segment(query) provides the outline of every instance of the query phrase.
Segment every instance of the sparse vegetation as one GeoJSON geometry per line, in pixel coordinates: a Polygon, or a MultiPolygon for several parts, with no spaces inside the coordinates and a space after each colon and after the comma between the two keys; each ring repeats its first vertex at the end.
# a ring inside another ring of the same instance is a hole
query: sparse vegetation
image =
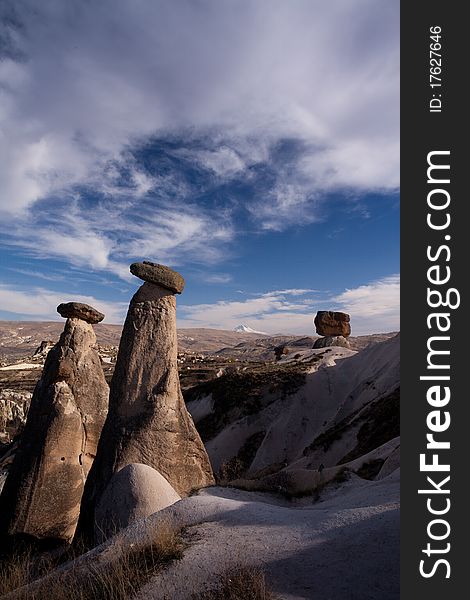
{"type": "Polygon", "coordinates": [[[303,455],[306,456],[312,453],[316,450],[320,448],[325,452],[327,452],[335,441],[339,440],[346,431],[354,425],[355,421],[355,416],[361,411],[358,409],[316,437],[312,443],[303,450],[303,455]]]}
{"type": "Polygon", "coordinates": [[[245,467],[241,460],[236,456],[225,462],[220,466],[219,471],[215,473],[216,483],[219,485],[226,485],[230,482],[239,479],[244,475],[245,471],[245,467]]]}
{"type": "Polygon", "coordinates": [[[356,472],[358,476],[364,479],[373,480],[377,476],[385,461],[379,458],[367,462],[362,465],[356,472]]]}
{"type": "Polygon", "coordinates": [[[303,454],[308,455],[321,448],[325,453],[329,450],[334,442],[340,439],[344,433],[355,427],[360,427],[357,436],[357,446],[340,460],[340,464],[348,462],[366,454],[400,434],[400,414],[399,410],[400,396],[400,387],[390,394],[372,402],[362,408],[355,411],[321,434],[308,446],[304,449],[303,454]]]}
{"type": "Polygon", "coordinates": [[[117,558],[103,565],[98,559],[85,568],[75,569],[55,573],[56,561],[36,557],[29,552],[13,556],[0,567],[0,596],[18,590],[17,600],[91,600],[105,598],[109,600],[126,600],[138,591],[154,574],[171,561],[182,558],[184,545],[179,531],[171,523],[163,523],[154,535],[133,544],[116,548],[117,558]],[[23,591],[18,588],[28,585],[49,573],[43,583],[23,591]]]}
{"type": "Polygon", "coordinates": [[[30,582],[34,579],[33,572],[33,566],[34,562],[30,552],[12,554],[9,558],[0,562],[0,597],[2,597],[8,593],[30,582]]]}
{"type": "Polygon", "coordinates": [[[214,408],[212,412],[198,422],[197,428],[204,442],[213,438],[228,424],[238,419],[258,412],[265,406],[278,399],[296,393],[305,382],[305,365],[296,364],[279,367],[273,364],[263,364],[248,371],[226,373],[220,377],[197,385],[184,392],[186,402],[211,394],[214,402],[214,408]]]}
{"type": "MultiPolygon", "coordinates": [[[[344,483],[350,479],[351,471],[345,467],[340,469],[332,479],[328,481],[321,481],[311,493],[315,502],[319,501],[321,497],[322,492],[330,485],[335,484],[339,484],[344,483]]],[[[302,493],[303,496],[307,495],[306,493],[302,493]]]]}
{"type": "Polygon", "coordinates": [[[265,575],[261,568],[249,566],[238,566],[223,573],[213,588],[202,593],[193,595],[191,600],[275,600],[275,596],[269,587],[266,581],[265,575]]]}
{"type": "Polygon", "coordinates": [[[390,394],[377,400],[368,405],[365,410],[361,413],[360,418],[365,421],[359,430],[357,436],[357,444],[354,449],[341,459],[341,463],[348,462],[366,454],[390,440],[400,435],[400,389],[399,387],[390,394]]]}
{"type": "Polygon", "coordinates": [[[293,500],[308,497],[312,497],[315,502],[319,500],[322,492],[326,488],[331,485],[345,482],[349,480],[352,472],[348,467],[343,467],[330,479],[325,480],[321,479],[315,484],[313,484],[309,487],[300,487],[296,479],[295,475],[288,471],[281,471],[261,479],[241,479],[230,482],[229,485],[247,491],[257,491],[280,495],[287,500],[293,500]]]}
{"type": "Polygon", "coordinates": [[[217,483],[223,485],[233,480],[243,477],[250,466],[261,444],[265,437],[266,433],[265,431],[261,431],[255,433],[249,437],[242,446],[237,455],[224,463],[220,468],[216,476],[217,483]]]}
{"type": "Polygon", "coordinates": [[[332,479],[331,482],[342,483],[343,483],[349,480],[351,471],[347,467],[343,467],[332,479]]]}

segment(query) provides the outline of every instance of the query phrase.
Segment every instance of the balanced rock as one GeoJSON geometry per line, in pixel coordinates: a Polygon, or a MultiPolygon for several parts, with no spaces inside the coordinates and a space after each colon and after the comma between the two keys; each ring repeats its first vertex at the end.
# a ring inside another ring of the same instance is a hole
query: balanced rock
{"type": "Polygon", "coordinates": [[[80,319],[92,324],[96,324],[100,322],[104,319],[105,315],[95,309],[87,304],[76,302],[61,303],[57,308],[57,312],[64,318],[75,318],[80,319]]]}
{"type": "MultiPolygon", "coordinates": [[[[172,284],[167,278],[164,285],[146,281],[132,298],[124,325],[114,372],[110,387],[110,399],[108,416],[101,437],[96,458],[86,484],[77,533],[88,543],[92,542],[96,508],[114,473],[132,463],[141,463],[156,469],[181,496],[186,496],[192,489],[213,484],[214,480],[211,466],[204,446],[184,403],[179,380],[177,356],[176,299],[169,286],[177,287],[176,282],[184,280],[178,273],[172,276],[172,284]]],[[[133,272],[143,272],[133,266],[133,272]]],[[[157,268],[158,273],[167,272],[157,268]]],[[[182,291],[182,282],[177,288],[182,291]]]]}
{"type": "Polygon", "coordinates": [[[58,541],[71,541],[76,527],[84,483],[96,453],[99,436],[106,417],[109,389],[104,376],[96,346],[96,336],[91,324],[75,317],[68,319],[59,341],[50,351],[46,359],[42,375],[35,388],[23,433],[0,498],[0,535],[5,536],[32,536],[38,539],[52,539],[58,541]]]}
{"type": "Polygon", "coordinates": [[[316,328],[316,332],[320,335],[325,336],[340,336],[347,337],[351,334],[350,321],[350,317],[347,313],[331,311],[318,311],[315,317],[314,322],[316,328]]]}
{"type": "Polygon", "coordinates": [[[100,543],[121,529],[126,527],[136,520],[146,517],[171,505],[181,499],[177,493],[165,478],[153,468],[143,464],[135,463],[128,465],[113,475],[98,504],[95,516],[95,539],[100,543]]]}
{"type": "Polygon", "coordinates": [[[313,349],[326,348],[324,347],[337,346],[347,348],[351,348],[349,341],[343,336],[327,336],[319,338],[315,341],[313,345],[313,349]]]}
{"type": "Polygon", "coordinates": [[[147,261],[130,264],[130,272],[137,277],[145,281],[159,286],[169,290],[174,293],[181,294],[184,288],[185,282],[183,277],[177,272],[163,265],[147,261]]]}

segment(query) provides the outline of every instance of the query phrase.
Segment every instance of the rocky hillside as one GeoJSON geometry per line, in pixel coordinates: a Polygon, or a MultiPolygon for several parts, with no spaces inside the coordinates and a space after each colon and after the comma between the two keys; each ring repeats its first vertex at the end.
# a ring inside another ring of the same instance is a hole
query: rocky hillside
{"type": "MultiPolygon", "coordinates": [[[[178,351],[215,355],[243,360],[274,360],[274,348],[282,345],[291,348],[311,348],[316,336],[277,335],[271,336],[251,333],[202,328],[178,329],[178,351]]],[[[0,321],[0,361],[5,365],[31,358],[43,341],[56,343],[63,329],[62,322],[0,321]]],[[[105,349],[118,347],[123,326],[100,323],[94,326],[99,346],[105,349]]],[[[360,349],[372,342],[382,341],[393,335],[393,333],[349,337],[352,349],[360,349]]]]}
{"type": "MultiPolygon", "coordinates": [[[[186,392],[187,404],[208,450],[214,469],[221,478],[235,479],[241,477],[257,478],[284,470],[315,470],[348,464],[399,437],[399,334],[389,340],[372,345],[359,352],[337,347],[315,350],[299,350],[295,356],[285,355],[278,363],[249,370],[223,374],[218,380],[202,383],[186,392]]],[[[382,456],[375,463],[376,475],[386,458],[382,456]]],[[[387,449],[391,452],[398,446],[398,442],[387,449]]]]}

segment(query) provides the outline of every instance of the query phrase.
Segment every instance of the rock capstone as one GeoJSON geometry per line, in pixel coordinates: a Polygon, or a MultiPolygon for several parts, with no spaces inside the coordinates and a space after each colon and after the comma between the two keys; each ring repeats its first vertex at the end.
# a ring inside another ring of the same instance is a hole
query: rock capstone
{"type": "Polygon", "coordinates": [[[152,283],[159,286],[167,289],[176,294],[181,294],[184,288],[185,282],[184,278],[177,272],[163,265],[147,261],[137,262],[130,265],[130,271],[132,274],[146,282],[152,283]]]}
{"type": "Polygon", "coordinates": [[[347,313],[331,311],[318,311],[315,317],[314,322],[316,328],[316,332],[320,335],[325,336],[340,336],[347,337],[351,334],[350,321],[350,317],[347,313]]]}
{"type": "Polygon", "coordinates": [[[105,315],[87,304],[76,302],[61,303],[57,308],[57,312],[64,318],[77,318],[92,324],[96,324],[100,322],[104,319],[105,315]]]}
{"type": "Polygon", "coordinates": [[[17,535],[59,541],[71,541],[76,527],[84,483],[96,453],[99,436],[106,417],[109,389],[104,376],[96,346],[96,336],[91,324],[75,317],[68,318],[59,341],[50,351],[46,359],[42,375],[34,391],[22,436],[9,471],[0,500],[0,536],[9,538],[17,535]]]}
{"type": "Polygon", "coordinates": [[[115,473],[112,477],[101,498],[96,510],[95,521],[95,540],[101,542],[140,518],[144,518],[169,506],[181,499],[177,493],[169,483],[158,471],[144,464],[132,463],[115,473]]]}
{"type": "Polygon", "coordinates": [[[101,436],[96,458],[86,484],[77,533],[86,543],[92,543],[95,512],[103,494],[114,473],[132,463],[142,463],[158,471],[170,484],[180,496],[186,496],[192,489],[214,484],[213,472],[204,446],[184,403],[179,380],[177,356],[176,298],[167,285],[145,282],[132,298],[124,325],[114,372],[110,387],[110,399],[108,416],[101,436]]]}

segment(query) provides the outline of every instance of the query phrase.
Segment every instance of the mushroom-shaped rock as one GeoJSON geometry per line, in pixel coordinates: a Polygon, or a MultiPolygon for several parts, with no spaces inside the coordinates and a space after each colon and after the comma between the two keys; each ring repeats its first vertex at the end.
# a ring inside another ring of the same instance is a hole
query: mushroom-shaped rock
{"type": "Polygon", "coordinates": [[[313,349],[326,348],[324,347],[337,346],[347,348],[351,348],[349,341],[343,336],[327,336],[319,338],[315,341],[313,345],[313,349]]]}
{"type": "Polygon", "coordinates": [[[181,294],[184,288],[185,282],[184,278],[177,272],[163,265],[147,261],[137,262],[130,265],[130,272],[137,277],[145,281],[167,289],[176,294],[181,294]]]}
{"type": "Polygon", "coordinates": [[[79,318],[68,318],[59,341],[50,351],[46,359],[42,375],[35,388],[24,429],[0,499],[0,536],[8,537],[28,535],[38,539],[61,541],[70,541],[75,531],[85,481],[96,453],[98,442],[107,411],[109,389],[105,379],[99,355],[96,349],[96,336],[91,324],[79,318]]]}
{"type": "Polygon", "coordinates": [[[134,463],[128,465],[113,475],[98,504],[95,515],[95,543],[100,543],[121,529],[126,527],[136,520],[146,517],[171,505],[181,499],[177,493],[170,484],[158,471],[144,464],[134,463]]]}
{"type": "Polygon", "coordinates": [[[92,324],[96,324],[100,322],[104,319],[105,315],[91,306],[87,304],[76,302],[61,303],[57,308],[57,312],[64,318],[75,318],[80,319],[92,324]]]}
{"type": "Polygon", "coordinates": [[[347,313],[332,311],[318,311],[315,317],[314,322],[316,328],[316,332],[320,335],[325,336],[340,336],[347,337],[351,334],[350,321],[350,317],[347,313]]]}
{"type": "Polygon", "coordinates": [[[115,368],[110,387],[109,411],[99,443],[96,459],[85,486],[77,534],[87,543],[93,542],[95,513],[104,492],[114,474],[131,463],[141,463],[156,469],[170,484],[180,496],[187,496],[192,489],[214,484],[213,474],[207,453],[186,407],[181,391],[178,370],[176,316],[176,297],[169,287],[175,287],[177,279],[174,275],[172,285],[167,278],[165,285],[146,281],[137,291],[131,301],[123,329],[115,368]]]}

